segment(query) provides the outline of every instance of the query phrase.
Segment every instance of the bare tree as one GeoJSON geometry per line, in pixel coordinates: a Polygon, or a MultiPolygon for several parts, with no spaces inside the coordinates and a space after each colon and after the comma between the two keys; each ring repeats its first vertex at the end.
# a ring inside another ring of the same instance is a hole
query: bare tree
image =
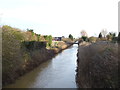
{"type": "Polygon", "coordinates": [[[86,36],[87,37],[88,36],[85,30],[82,30],[81,32],[81,36],[86,36]]]}
{"type": "Polygon", "coordinates": [[[105,38],[107,34],[107,30],[105,29],[104,28],[101,32],[101,33],[105,38]]]}

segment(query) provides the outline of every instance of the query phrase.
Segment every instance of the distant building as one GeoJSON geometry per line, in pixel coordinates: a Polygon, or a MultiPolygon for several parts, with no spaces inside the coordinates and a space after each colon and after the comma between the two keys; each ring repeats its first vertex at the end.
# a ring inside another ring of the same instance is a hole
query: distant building
{"type": "Polygon", "coordinates": [[[62,37],[54,37],[53,41],[54,40],[57,41],[61,41],[62,39],[62,37]]]}
{"type": "Polygon", "coordinates": [[[62,36],[62,38],[65,38],[65,36],[62,36]]]}

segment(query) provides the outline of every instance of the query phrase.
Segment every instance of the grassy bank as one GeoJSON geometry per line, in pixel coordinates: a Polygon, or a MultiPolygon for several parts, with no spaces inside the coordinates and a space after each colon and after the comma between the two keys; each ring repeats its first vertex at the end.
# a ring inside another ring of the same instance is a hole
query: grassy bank
{"type": "Polygon", "coordinates": [[[87,43],[81,43],[78,50],[78,56],[77,65],[78,65],[77,69],[77,73],[76,80],[80,88],[118,88],[118,61],[119,63],[118,55],[119,57],[118,50],[118,45],[117,43],[113,43],[105,41],[98,41],[100,42],[92,43],[93,44],[87,43]]]}
{"type": "MultiPolygon", "coordinates": [[[[54,41],[53,40],[51,49],[55,51],[55,53],[58,53],[65,49],[69,48],[71,45],[74,45],[72,44],[68,44],[63,41],[54,41]]],[[[71,42],[70,40],[69,42],[71,42]]]]}
{"type": "MultiPolygon", "coordinates": [[[[51,42],[51,41],[47,43],[44,37],[36,34],[31,31],[22,31],[16,28],[13,28],[9,26],[3,26],[2,29],[2,85],[4,86],[8,84],[13,82],[19,77],[30,71],[41,64],[43,62],[52,58],[58,53],[69,46],[70,46],[63,42],[62,41],[61,47],[51,48],[49,46],[51,42]],[[62,46],[66,46],[67,47],[62,47],[62,46]]],[[[46,38],[49,39],[49,37],[46,38]]],[[[51,36],[50,37],[51,39],[51,36]]],[[[58,44],[59,46],[59,43],[58,44]]]]}

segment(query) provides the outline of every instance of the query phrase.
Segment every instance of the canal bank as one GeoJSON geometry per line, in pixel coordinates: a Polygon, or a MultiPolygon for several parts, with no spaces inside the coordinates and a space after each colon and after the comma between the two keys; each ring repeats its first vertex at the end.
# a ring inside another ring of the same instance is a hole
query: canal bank
{"type": "Polygon", "coordinates": [[[118,50],[119,45],[118,43],[114,43],[106,41],[98,41],[100,42],[92,43],[87,43],[85,42],[80,44],[79,48],[78,46],[78,51],[77,58],[78,56],[77,63],[77,72],[76,79],[77,83],[80,88],[119,88],[119,82],[118,84],[119,79],[118,74],[118,61],[119,63],[118,55],[119,57],[118,50]]]}
{"type": "Polygon", "coordinates": [[[5,25],[1,27],[2,31],[2,86],[4,86],[14,82],[16,79],[32,70],[38,66],[42,63],[50,59],[51,59],[57,55],[57,53],[61,52],[64,49],[70,46],[71,45],[69,45],[63,41],[59,42],[58,44],[54,46],[54,45],[52,46],[53,39],[51,35],[42,35],[34,33],[33,30],[29,29],[27,31],[23,31],[19,29],[11,27],[12,26],[5,25]]]}
{"type": "Polygon", "coordinates": [[[79,45],[74,45],[60,53],[55,57],[54,58],[43,63],[41,65],[30,72],[21,77],[13,84],[6,86],[6,88],[77,88],[76,83],[75,77],[76,75],[76,71],[75,73],[76,67],[76,63],[77,57],[76,57],[78,46],[79,45]]]}
{"type": "MultiPolygon", "coordinates": [[[[73,44],[67,44],[62,42],[61,48],[46,49],[46,47],[44,46],[46,46],[44,42],[43,43],[41,42],[32,41],[30,42],[23,42],[21,45],[21,53],[23,58],[22,59],[24,62],[20,64],[21,63],[16,63],[19,64],[17,65],[21,67],[17,68],[13,68],[16,70],[13,70],[10,72],[9,73],[10,69],[8,72],[4,73],[3,72],[2,82],[3,86],[6,86],[7,85],[15,82],[15,80],[27,73],[39,66],[40,64],[47,61],[51,59],[64,50],[70,47],[73,44]]],[[[4,70],[5,66],[3,64],[3,71],[6,71],[4,70]]],[[[10,63],[13,64],[14,66],[14,63],[10,63]]]]}

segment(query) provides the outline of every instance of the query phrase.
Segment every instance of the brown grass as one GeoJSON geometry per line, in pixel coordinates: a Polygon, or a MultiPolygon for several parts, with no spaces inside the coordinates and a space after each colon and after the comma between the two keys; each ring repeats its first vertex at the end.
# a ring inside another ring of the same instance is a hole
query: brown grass
{"type": "Polygon", "coordinates": [[[118,56],[118,44],[111,43],[109,42],[101,41],[96,43],[85,45],[87,46],[81,45],[79,47],[78,54],[78,58],[77,79],[76,77],[78,84],[79,87],[88,88],[93,88],[91,87],[98,88],[103,88],[105,87],[110,88],[114,88],[118,87],[118,59],[119,61],[118,56]]]}

